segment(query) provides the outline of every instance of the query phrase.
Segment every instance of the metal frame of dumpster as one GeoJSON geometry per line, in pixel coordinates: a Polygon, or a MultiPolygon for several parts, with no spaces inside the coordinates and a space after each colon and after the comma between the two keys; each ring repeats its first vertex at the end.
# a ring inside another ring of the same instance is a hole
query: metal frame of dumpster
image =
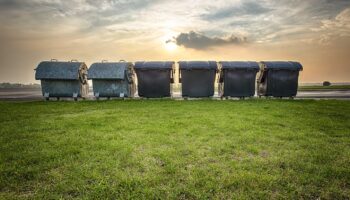
{"type": "Polygon", "coordinates": [[[203,97],[210,97],[214,95],[214,87],[217,70],[217,65],[216,61],[179,61],[179,81],[182,85],[182,97],[192,97],[196,98],[203,97]]]}
{"type": "Polygon", "coordinates": [[[94,96],[98,99],[101,97],[108,97],[106,98],[114,97],[118,97],[122,98],[127,97],[134,97],[135,92],[136,88],[134,75],[133,64],[130,62],[107,62],[103,61],[98,63],[93,63],[90,67],[88,73],[88,79],[92,80],[93,86],[93,90],[94,96]]]}
{"type": "Polygon", "coordinates": [[[261,71],[258,80],[257,79],[258,95],[259,97],[263,96],[284,97],[295,97],[297,93],[299,72],[303,70],[302,66],[299,62],[287,61],[264,61],[260,63],[260,67],[261,71]]]}
{"type": "Polygon", "coordinates": [[[138,84],[137,89],[138,87],[138,96],[148,98],[153,98],[170,97],[172,94],[172,85],[174,82],[174,72],[175,74],[174,62],[153,61],[151,62],[140,61],[136,62],[134,68],[137,76],[138,84]]]}
{"type": "Polygon", "coordinates": [[[224,97],[237,97],[241,98],[255,96],[255,87],[256,75],[259,70],[259,64],[256,62],[248,61],[242,62],[244,61],[219,61],[220,68],[219,79],[219,96],[224,97]]]}
{"type": "Polygon", "coordinates": [[[35,70],[36,71],[35,76],[35,80],[41,80],[42,94],[47,101],[51,97],[55,97],[59,100],[60,97],[70,97],[76,100],[80,97],[85,98],[88,96],[89,87],[87,79],[87,72],[88,68],[84,62],[78,62],[74,60],[67,62],[63,62],[55,60],[49,61],[44,61],[40,63],[35,70]]]}

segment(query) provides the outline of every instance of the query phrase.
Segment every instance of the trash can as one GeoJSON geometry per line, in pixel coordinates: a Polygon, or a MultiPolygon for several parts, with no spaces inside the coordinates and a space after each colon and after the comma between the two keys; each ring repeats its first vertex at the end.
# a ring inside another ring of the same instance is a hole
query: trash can
{"type": "Polygon", "coordinates": [[[161,61],[147,62],[141,61],[143,62],[136,62],[134,69],[135,69],[138,81],[138,95],[141,97],[151,98],[170,97],[171,95],[171,84],[174,83],[174,62],[163,62],[161,61]]]}
{"type": "Polygon", "coordinates": [[[299,72],[303,69],[302,65],[298,62],[286,61],[276,61],[272,62],[266,61],[262,61],[264,62],[260,62],[260,67],[261,71],[259,77],[257,81],[258,83],[258,96],[288,97],[295,97],[297,93],[299,72]]]}
{"type": "Polygon", "coordinates": [[[255,87],[256,75],[259,70],[259,64],[256,62],[246,61],[248,62],[236,61],[229,62],[227,61],[222,61],[218,63],[220,67],[219,84],[219,96],[224,97],[237,97],[241,98],[254,96],[255,92],[255,87]]]}
{"type": "Polygon", "coordinates": [[[179,81],[182,85],[182,97],[210,97],[214,95],[214,88],[215,80],[217,69],[217,65],[216,61],[179,61],[179,81]]]}
{"type": "Polygon", "coordinates": [[[56,60],[52,60],[50,61],[44,61],[39,64],[36,69],[35,78],[37,80],[41,80],[42,93],[46,100],[49,100],[50,97],[55,97],[58,99],[61,97],[72,97],[75,101],[79,96],[84,98],[88,96],[88,92],[89,88],[87,78],[87,71],[88,69],[85,63],[79,62],[73,60],[69,62],[60,62],[56,60]]]}
{"type": "Polygon", "coordinates": [[[98,99],[101,97],[108,97],[106,98],[115,97],[122,97],[120,98],[129,97],[133,97],[136,89],[135,86],[133,64],[129,62],[105,62],[104,61],[97,63],[93,63],[90,67],[88,71],[88,79],[92,79],[94,96],[98,99]]]}

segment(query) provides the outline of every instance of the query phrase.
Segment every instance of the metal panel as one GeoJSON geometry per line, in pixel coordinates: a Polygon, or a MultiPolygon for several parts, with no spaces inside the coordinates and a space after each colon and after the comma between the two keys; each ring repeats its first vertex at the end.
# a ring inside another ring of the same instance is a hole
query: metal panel
{"type": "Polygon", "coordinates": [[[223,67],[220,68],[225,69],[249,69],[258,71],[259,69],[259,64],[257,62],[249,61],[222,61],[218,63],[223,67]]]}
{"type": "Polygon", "coordinates": [[[171,61],[150,61],[152,62],[138,61],[140,62],[136,62],[134,68],[137,69],[146,69],[144,70],[151,69],[173,69],[175,63],[171,61]]]}
{"type": "Polygon", "coordinates": [[[45,79],[66,80],[78,80],[79,78],[79,70],[83,65],[87,66],[83,63],[79,62],[64,62],[48,61],[44,61],[40,63],[36,69],[35,78],[37,80],[45,79]]]}
{"type": "Polygon", "coordinates": [[[171,97],[171,83],[173,83],[174,69],[174,62],[168,61],[162,62],[164,61],[157,61],[147,62],[141,61],[143,62],[136,62],[134,68],[136,72],[138,80],[138,93],[140,97],[154,98],[165,97],[171,97]]]}
{"type": "Polygon", "coordinates": [[[36,70],[36,79],[41,80],[41,86],[43,95],[45,98],[54,97],[71,97],[75,98],[80,97],[87,97],[89,88],[87,78],[87,67],[85,63],[79,62],[66,62],[48,61],[44,61],[39,64],[36,70]]]}
{"type": "Polygon", "coordinates": [[[123,62],[113,62],[109,63],[95,63],[90,66],[88,75],[88,79],[106,79],[110,80],[117,79],[121,80],[125,79],[125,73],[127,70],[128,66],[132,65],[131,63],[123,62]]]}
{"type": "Polygon", "coordinates": [[[47,93],[49,98],[50,97],[73,97],[75,93],[76,94],[80,97],[87,97],[88,93],[88,89],[82,90],[82,87],[87,87],[83,85],[81,85],[79,80],[41,80],[41,86],[43,95],[44,97],[46,92],[47,93]]]}
{"type": "Polygon", "coordinates": [[[133,97],[135,92],[134,72],[132,63],[128,62],[111,62],[109,63],[103,62],[101,63],[96,63],[92,64],[89,70],[89,79],[93,79],[93,86],[94,96],[98,98],[99,97],[133,97]]]}
{"type": "Polygon", "coordinates": [[[215,70],[217,69],[217,65],[216,61],[181,61],[177,63],[179,63],[179,67],[181,70],[184,69],[215,69],[215,70]]]}
{"type": "Polygon", "coordinates": [[[170,69],[165,70],[153,69],[139,69],[135,68],[138,80],[138,93],[140,97],[154,98],[163,97],[170,97],[171,95],[171,89],[170,91],[171,83],[171,76],[172,70],[170,69]]]}
{"type": "Polygon", "coordinates": [[[298,79],[299,71],[279,70],[277,71],[270,71],[269,76],[269,80],[267,87],[267,91],[271,96],[280,97],[289,97],[296,96],[297,92],[298,84],[298,79]]]}
{"type": "Polygon", "coordinates": [[[266,70],[272,69],[276,69],[295,70],[299,71],[303,69],[302,65],[298,62],[288,61],[263,61],[261,62],[264,70],[268,69],[266,70]]]}
{"type": "Polygon", "coordinates": [[[287,97],[292,97],[296,96],[298,87],[298,83],[299,71],[302,70],[302,65],[297,62],[292,62],[261,62],[262,67],[262,71],[258,80],[258,95],[261,96],[287,97]]]}
{"type": "Polygon", "coordinates": [[[185,97],[209,97],[214,95],[214,85],[216,73],[216,69],[205,69],[199,70],[201,69],[187,70],[181,69],[180,74],[181,72],[182,92],[182,96],[185,97]]]}
{"type": "Polygon", "coordinates": [[[106,80],[94,79],[93,82],[93,91],[95,96],[98,96],[96,95],[97,93],[99,97],[131,97],[133,96],[132,92],[129,87],[129,83],[127,81],[121,80],[106,80]]]}
{"type": "Polygon", "coordinates": [[[255,92],[255,83],[257,70],[247,70],[243,69],[231,70],[224,69],[222,74],[223,78],[223,87],[224,87],[222,96],[228,97],[247,97],[254,96],[255,92]]]}

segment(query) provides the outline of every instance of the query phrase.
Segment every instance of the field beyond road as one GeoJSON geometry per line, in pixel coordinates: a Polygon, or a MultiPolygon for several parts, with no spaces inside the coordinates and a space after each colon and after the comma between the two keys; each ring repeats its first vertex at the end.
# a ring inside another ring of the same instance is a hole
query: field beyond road
{"type": "Polygon", "coordinates": [[[160,100],[91,101],[79,102],[0,102],[0,199],[56,199],[60,198],[107,199],[272,199],[350,199],[350,101],[322,100],[257,100],[235,101],[198,100],[192,101],[160,100]]]}

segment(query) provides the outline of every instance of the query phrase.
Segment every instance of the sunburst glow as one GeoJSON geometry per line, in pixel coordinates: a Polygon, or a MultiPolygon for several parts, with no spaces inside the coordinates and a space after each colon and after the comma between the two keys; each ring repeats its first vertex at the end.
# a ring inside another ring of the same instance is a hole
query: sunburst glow
{"type": "Polygon", "coordinates": [[[173,42],[167,42],[169,43],[165,43],[165,49],[168,51],[173,51],[177,49],[177,45],[173,42]]]}

